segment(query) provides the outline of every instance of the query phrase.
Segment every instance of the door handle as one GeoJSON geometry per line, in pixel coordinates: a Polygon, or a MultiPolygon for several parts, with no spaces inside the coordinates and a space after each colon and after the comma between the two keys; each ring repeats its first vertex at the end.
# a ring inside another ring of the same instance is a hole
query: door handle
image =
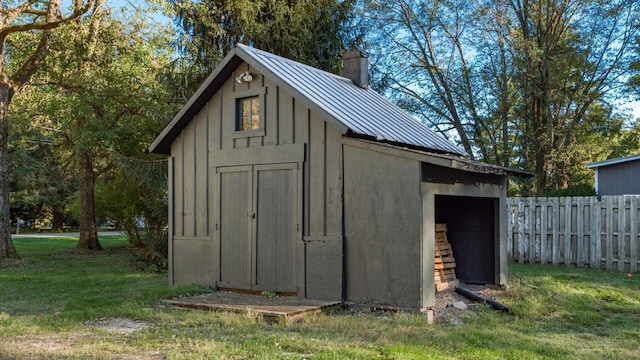
{"type": "Polygon", "coordinates": [[[251,214],[251,219],[255,219],[256,218],[256,214],[254,213],[251,214]]]}

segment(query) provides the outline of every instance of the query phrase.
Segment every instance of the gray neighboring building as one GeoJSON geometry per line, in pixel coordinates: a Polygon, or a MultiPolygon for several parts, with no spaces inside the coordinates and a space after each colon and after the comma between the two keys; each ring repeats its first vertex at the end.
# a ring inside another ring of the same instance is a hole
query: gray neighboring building
{"type": "Polygon", "coordinates": [[[269,291],[306,298],[368,305],[425,310],[435,305],[434,259],[436,222],[446,223],[456,262],[458,278],[463,281],[505,285],[507,276],[506,235],[506,198],[507,176],[523,173],[496,166],[467,160],[463,151],[367,87],[368,64],[366,54],[357,51],[344,54],[344,78],[247,46],[239,45],[230,52],[149,147],[149,151],[169,155],[169,280],[171,284],[199,284],[219,289],[231,289],[254,292],[269,291]]]}
{"type": "Polygon", "coordinates": [[[595,187],[598,197],[610,195],[635,195],[640,194],[640,154],[631,156],[618,158],[588,164],[586,167],[595,170],[595,187]]]}

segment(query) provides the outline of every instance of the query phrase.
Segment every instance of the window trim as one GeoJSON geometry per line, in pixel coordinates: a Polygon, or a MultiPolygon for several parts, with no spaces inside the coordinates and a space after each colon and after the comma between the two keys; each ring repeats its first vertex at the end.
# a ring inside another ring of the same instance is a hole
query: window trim
{"type": "Polygon", "coordinates": [[[266,110],[265,101],[265,96],[267,91],[267,87],[261,87],[259,88],[251,89],[234,92],[231,97],[233,99],[234,107],[234,132],[229,136],[232,138],[241,138],[265,136],[265,114],[266,110]],[[245,131],[240,129],[241,125],[241,110],[238,102],[246,98],[250,98],[252,97],[258,97],[260,110],[258,115],[259,117],[259,128],[254,130],[249,130],[245,131]]]}

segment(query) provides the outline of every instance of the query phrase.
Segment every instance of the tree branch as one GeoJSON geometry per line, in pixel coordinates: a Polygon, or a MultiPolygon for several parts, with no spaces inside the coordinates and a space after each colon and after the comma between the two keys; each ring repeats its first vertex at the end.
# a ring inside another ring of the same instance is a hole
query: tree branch
{"type": "Polygon", "coordinates": [[[53,29],[61,24],[69,22],[79,17],[90,9],[92,2],[88,1],[83,8],[76,8],[70,16],[59,19],[59,14],[60,0],[50,0],[45,22],[18,25],[7,27],[0,31],[0,39],[4,41],[11,32],[23,31],[44,30],[37,48],[26,62],[9,79],[13,88],[16,89],[22,87],[42,64],[49,50],[53,29]]]}
{"type": "Polygon", "coordinates": [[[18,16],[22,13],[27,11],[31,6],[31,1],[26,1],[26,2],[20,5],[13,9],[1,11],[4,15],[5,13],[5,17],[3,21],[3,27],[8,25],[18,16]]]}
{"type": "Polygon", "coordinates": [[[47,12],[41,15],[46,15],[46,20],[42,22],[25,23],[14,25],[9,25],[8,22],[12,21],[21,13],[28,13],[33,14],[38,10],[28,10],[31,4],[27,3],[23,4],[15,9],[13,10],[18,12],[10,20],[8,16],[4,22],[3,27],[0,31],[0,38],[5,38],[12,33],[29,31],[50,30],[76,19],[87,12],[91,7],[93,3],[93,0],[89,0],[83,7],[75,8],[72,14],[66,17],[60,17],[58,9],[59,10],[60,0],[51,0],[47,12]],[[29,5],[25,8],[22,8],[26,5],[29,5]]]}

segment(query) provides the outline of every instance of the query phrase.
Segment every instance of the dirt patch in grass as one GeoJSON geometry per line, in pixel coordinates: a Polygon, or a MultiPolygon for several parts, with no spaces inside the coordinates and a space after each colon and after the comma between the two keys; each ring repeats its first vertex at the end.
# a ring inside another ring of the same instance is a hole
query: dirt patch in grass
{"type": "MultiPolygon", "coordinates": [[[[450,323],[454,325],[460,325],[464,323],[464,319],[475,316],[477,314],[473,311],[473,307],[484,305],[475,302],[462,295],[455,292],[453,288],[436,293],[436,304],[434,308],[434,323],[450,323]],[[467,309],[458,309],[452,305],[458,302],[463,302],[467,309]]],[[[488,286],[466,285],[460,285],[468,290],[472,291],[481,296],[488,299],[494,299],[495,296],[504,292],[503,289],[488,286]]]]}
{"type": "Polygon", "coordinates": [[[5,347],[1,353],[10,359],[33,359],[52,358],[70,356],[80,349],[86,349],[90,347],[89,342],[87,339],[94,335],[86,333],[87,334],[51,334],[20,336],[5,340],[3,346],[5,347]]]}
{"type": "MultiPolygon", "coordinates": [[[[106,343],[114,340],[105,340],[104,336],[91,331],[87,332],[72,332],[57,334],[45,334],[13,337],[5,341],[0,347],[0,359],[52,359],[83,358],[154,360],[167,359],[160,351],[146,351],[139,349],[135,351],[124,347],[118,351],[103,348],[106,343]]],[[[150,327],[151,324],[124,318],[115,318],[111,319],[100,319],[88,325],[93,329],[102,329],[113,333],[117,336],[127,336],[139,330],[150,327]]]]}
{"type": "Polygon", "coordinates": [[[144,329],[151,327],[153,325],[147,322],[138,321],[126,318],[113,318],[109,319],[105,318],[100,319],[95,321],[89,321],[85,323],[87,325],[91,327],[115,333],[122,334],[131,334],[144,329]]]}

